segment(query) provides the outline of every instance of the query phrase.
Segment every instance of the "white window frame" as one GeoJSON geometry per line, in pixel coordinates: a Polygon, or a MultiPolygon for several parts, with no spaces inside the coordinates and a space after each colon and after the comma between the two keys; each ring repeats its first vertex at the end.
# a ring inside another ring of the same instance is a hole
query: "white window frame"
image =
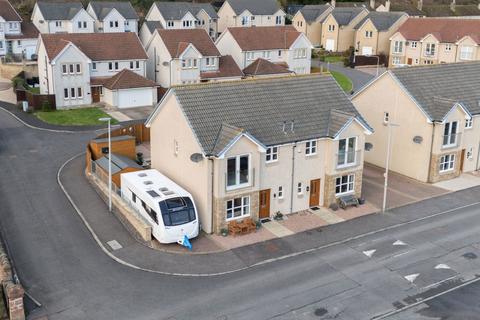
{"type": "Polygon", "coordinates": [[[315,139],[311,139],[313,140],[306,141],[305,144],[305,152],[306,156],[312,156],[317,154],[317,140],[315,139]]]}
{"type": "Polygon", "coordinates": [[[471,119],[466,119],[465,122],[465,129],[469,129],[473,128],[473,118],[469,118],[471,119]]]}
{"type": "Polygon", "coordinates": [[[251,174],[252,170],[251,165],[251,158],[250,154],[242,154],[240,155],[235,156],[231,157],[228,157],[225,162],[226,174],[226,180],[225,182],[227,191],[233,190],[250,186],[251,184],[251,174]],[[240,180],[240,159],[243,157],[248,157],[248,165],[247,182],[241,183],[240,180]],[[228,161],[231,159],[235,159],[235,167],[236,165],[235,172],[235,184],[231,185],[228,185],[228,161]]]}
{"type": "Polygon", "coordinates": [[[206,60],[206,65],[207,67],[211,67],[215,66],[215,58],[211,57],[207,57],[206,60]]]}
{"type": "Polygon", "coordinates": [[[452,44],[448,43],[446,44],[445,45],[445,52],[451,52],[452,50],[452,44]]]}
{"type": "Polygon", "coordinates": [[[466,155],[466,157],[468,160],[472,160],[474,156],[473,155],[473,147],[469,147],[467,150],[466,155]]]}
{"type": "Polygon", "coordinates": [[[418,44],[418,42],[416,41],[411,41],[410,46],[412,48],[417,48],[418,44]]]}
{"type": "Polygon", "coordinates": [[[459,126],[458,121],[452,121],[450,122],[446,122],[444,125],[444,133],[442,139],[442,147],[452,147],[457,145],[459,129],[459,126]],[[445,144],[445,137],[448,136],[448,143],[445,144]],[[456,123],[455,128],[455,132],[453,132],[453,123],[456,123]],[[452,140],[452,135],[453,137],[453,143],[452,140]]]}
{"type": "Polygon", "coordinates": [[[75,99],[77,98],[77,94],[75,93],[77,93],[76,88],[70,88],[70,99],[75,99]]]}
{"type": "Polygon", "coordinates": [[[250,196],[243,196],[245,197],[241,197],[228,200],[225,202],[226,214],[226,221],[230,221],[240,219],[251,216],[250,215],[250,196]],[[235,209],[240,209],[241,215],[236,217],[234,215],[235,209]],[[241,204],[239,205],[241,206],[235,206],[235,201],[236,199],[240,199],[241,204]],[[231,212],[231,216],[229,217],[228,218],[229,212],[231,212]],[[231,207],[229,209],[229,203],[231,203],[231,207]]]}
{"type": "Polygon", "coordinates": [[[452,171],[455,169],[455,154],[449,154],[445,155],[440,158],[439,171],[441,173],[452,171]]]}
{"type": "Polygon", "coordinates": [[[328,31],[330,32],[334,32],[335,30],[335,25],[328,25],[328,31]]]}
{"type": "Polygon", "coordinates": [[[75,74],[75,64],[71,63],[70,65],[69,63],[69,69],[68,67],[69,74],[73,74],[71,75],[75,74]]]}
{"type": "Polygon", "coordinates": [[[82,74],[82,65],[80,63],[76,63],[75,66],[75,73],[78,74],[82,74]]]}
{"type": "Polygon", "coordinates": [[[96,62],[92,62],[92,71],[97,71],[97,63],[96,62]]]}
{"type": "Polygon", "coordinates": [[[399,40],[395,41],[394,40],[393,52],[398,54],[399,53],[403,53],[403,41],[397,41],[399,40]]]}
{"type": "Polygon", "coordinates": [[[460,49],[460,60],[466,60],[468,61],[473,60],[474,54],[473,56],[474,50],[474,48],[470,46],[461,46],[460,49]],[[464,51],[467,50],[467,52],[464,51]]]}
{"type": "Polygon", "coordinates": [[[69,100],[70,96],[69,88],[64,88],[64,100],[69,100]]]}
{"type": "Polygon", "coordinates": [[[335,183],[335,195],[338,196],[349,194],[355,192],[355,174],[347,174],[349,175],[345,175],[337,177],[336,176],[335,183]],[[346,191],[341,191],[343,186],[346,186],[346,191]],[[343,182],[343,177],[347,177],[347,181],[343,182]],[[340,192],[337,192],[337,188],[339,188],[340,192]]]}
{"type": "Polygon", "coordinates": [[[167,20],[167,27],[174,27],[174,21],[169,20],[168,22],[167,20]]]}
{"type": "Polygon", "coordinates": [[[282,25],[282,17],[280,16],[276,16],[276,25],[282,25]]]}
{"type": "Polygon", "coordinates": [[[251,61],[254,60],[255,56],[255,53],[253,52],[248,52],[246,53],[247,59],[247,60],[251,61]]]}
{"type": "Polygon", "coordinates": [[[425,52],[425,56],[430,57],[435,56],[436,50],[436,44],[434,43],[426,43],[425,52]]]}
{"type": "Polygon", "coordinates": [[[279,147],[277,146],[271,146],[273,147],[268,147],[265,154],[266,154],[266,163],[270,163],[278,161],[278,151],[279,147]]]}
{"type": "Polygon", "coordinates": [[[370,31],[366,30],[365,33],[365,38],[372,38],[373,36],[373,31],[370,31]]]}
{"type": "Polygon", "coordinates": [[[279,186],[278,188],[278,192],[277,193],[278,199],[283,199],[283,186],[279,186]]]}
{"type": "Polygon", "coordinates": [[[62,75],[68,75],[68,73],[69,69],[68,64],[62,64],[62,75]]]}
{"type": "Polygon", "coordinates": [[[339,139],[338,144],[337,166],[339,168],[348,167],[356,165],[356,155],[357,141],[358,141],[357,137],[347,137],[349,138],[339,139]],[[342,150],[340,150],[340,143],[341,141],[345,141],[345,148],[343,151],[345,154],[343,163],[339,163],[339,157],[342,150]],[[354,154],[353,161],[348,161],[348,154],[351,152],[355,153],[354,154]],[[350,140],[353,140],[353,150],[349,150],[350,140]]]}
{"type": "Polygon", "coordinates": [[[393,56],[392,57],[392,63],[393,65],[397,65],[401,64],[401,57],[393,56]]]}
{"type": "Polygon", "coordinates": [[[267,60],[270,60],[271,58],[271,51],[263,51],[262,53],[262,57],[267,60]]]}

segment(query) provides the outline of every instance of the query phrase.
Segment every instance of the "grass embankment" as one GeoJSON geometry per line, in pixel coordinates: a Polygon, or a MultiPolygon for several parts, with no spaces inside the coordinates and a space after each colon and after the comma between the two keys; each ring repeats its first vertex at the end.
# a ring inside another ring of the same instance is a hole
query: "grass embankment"
{"type": "MultiPolygon", "coordinates": [[[[99,118],[106,117],[111,117],[100,109],[96,107],[90,107],[88,108],[84,108],[68,110],[42,111],[35,112],[35,115],[41,120],[48,123],[56,125],[63,125],[65,126],[70,125],[74,126],[95,125],[105,124],[105,122],[99,121],[99,118]]],[[[115,124],[119,122],[118,121],[112,118],[111,124],[115,124]]]]}

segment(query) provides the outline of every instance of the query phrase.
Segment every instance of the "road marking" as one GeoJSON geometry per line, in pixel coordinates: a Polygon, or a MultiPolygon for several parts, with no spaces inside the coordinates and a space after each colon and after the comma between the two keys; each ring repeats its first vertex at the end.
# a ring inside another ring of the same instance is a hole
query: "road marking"
{"type": "Polygon", "coordinates": [[[376,251],[376,249],[371,250],[363,251],[363,253],[367,256],[371,258],[372,256],[376,251]]]}
{"type": "Polygon", "coordinates": [[[116,240],[110,240],[112,241],[108,241],[107,243],[114,251],[123,248],[120,243],[116,240]]]}
{"type": "Polygon", "coordinates": [[[452,268],[445,264],[439,264],[435,266],[435,269],[450,269],[452,268]]]}
{"type": "Polygon", "coordinates": [[[422,288],[422,289],[426,289],[437,286],[445,282],[449,281],[458,277],[458,275],[457,275],[450,277],[435,283],[429,285],[422,288]]]}
{"type": "Polygon", "coordinates": [[[396,258],[404,255],[409,253],[411,251],[405,251],[407,252],[403,252],[395,255],[390,258],[396,258]]]}
{"type": "Polygon", "coordinates": [[[406,279],[406,280],[413,284],[413,283],[420,274],[418,273],[414,274],[411,274],[403,277],[406,279]]]}
{"type": "Polygon", "coordinates": [[[394,242],[393,245],[394,246],[404,246],[408,245],[404,242],[400,240],[398,240],[394,242]]]}

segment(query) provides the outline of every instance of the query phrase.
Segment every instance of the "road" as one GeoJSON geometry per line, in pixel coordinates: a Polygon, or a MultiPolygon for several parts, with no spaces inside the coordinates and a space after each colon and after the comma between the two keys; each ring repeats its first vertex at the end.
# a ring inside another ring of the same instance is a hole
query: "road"
{"type": "MultiPolygon", "coordinates": [[[[347,243],[286,259],[244,271],[222,276],[199,278],[166,276],[135,270],[117,263],[102,252],[65,198],[56,181],[57,170],[70,157],[82,151],[92,133],[69,134],[40,131],[27,128],[0,110],[0,159],[2,166],[0,173],[0,218],[2,230],[7,239],[21,282],[29,293],[42,303],[44,307],[34,310],[29,317],[33,320],[45,315],[50,319],[224,319],[368,319],[408,303],[414,297],[419,297],[439,285],[446,288],[473,277],[480,269],[479,259],[466,259],[465,254],[480,256],[480,205],[473,205],[388,231],[372,234],[347,243]],[[449,278],[451,282],[438,285],[449,278]]],[[[466,191],[466,194],[446,196],[442,201],[463,205],[466,197],[474,199],[479,192],[466,191]]],[[[428,206],[412,207],[412,210],[427,210],[438,212],[440,204],[431,202],[428,206]]],[[[344,229],[346,238],[352,230],[344,229]]]]}

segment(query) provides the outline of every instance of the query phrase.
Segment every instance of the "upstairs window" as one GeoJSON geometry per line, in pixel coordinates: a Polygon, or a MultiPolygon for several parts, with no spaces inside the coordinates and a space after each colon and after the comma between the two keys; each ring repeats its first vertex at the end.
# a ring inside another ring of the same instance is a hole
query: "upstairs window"
{"type": "Polygon", "coordinates": [[[282,17],[280,16],[276,16],[276,25],[281,25],[282,23],[282,17]]]}
{"type": "Polygon", "coordinates": [[[417,48],[418,43],[416,42],[418,41],[413,41],[410,43],[410,47],[413,48],[417,48]]]}
{"type": "Polygon", "coordinates": [[[167,21],[167,27],[174,27],[174,21],[167,21]]]}
{"type": "Polygon", "coordinates": [[[356,156],[356,137],[352,137],[345,139],[339,139],[337,164],[339,167],[352,165],[355,164],[356,156]]]}
{"type": "Polygon", "coordinates": [[[335,31],[335,25],[328,25],[328,31],[331,32],[335,31]]]}
{"type": "Polygon", "coordinates": [[[452,146],[456,145],[457,140],[457,136],[458,122],[456,121],[452,121],[454,122],[449,122],[445,123],[444,127],[443,146],[452,146]]]}
{"type": "Polygon", "coordinates": [[[309,140],[311,141],[307,141],[306,144],[305,154],[308,155],[315,155],[317,152],[317,141],[315,140],[309,140]]]}
{"type": "Polygon", "coordinates": [[[466,119],[465,124],[465,128],[469,129],[473,127],[473,118],[469,118],[471,119],[466,119]]]}
{"type": "Polygon", "coordinates": [[[394,53],[402,53],[403,51],[403,42],[401,41],[395,41],[394,43],[394,47],[393,49],[394,53]]]}
{"type": "Polygon", "coordinates": [[[276,145],[275,147],[271,147],[267,148],[266,153],[266,162],[274,162],[278,160],[278,148],[276,145]]]}
{"type": "Polygon", "coordinates": [[[425,55],[430,56],[434,56],[436,51],[436,45],[433,43],[428,43],[426,44],[425,55]]]}
{"type": "Polygon", "coordinates": [[[460,59],[463,60],[473,60],[474,56],[473,54],[474,52],[474,48],[470,46],[462,46],[460,49],[460,59]]]}
{"type": "Polygon", "coordinates": [[[250,162],[249,155],[239,155],[241,156],[231,157],[227,159],[227,188],[233,189],[244,186],[248,186],[250,182],[250,162]]]}
{"type": "Polygon", "coordinates": [[[368,38],[372,38],[373,36],[373,31],[365,31],[365,37],[368,38]]]}

